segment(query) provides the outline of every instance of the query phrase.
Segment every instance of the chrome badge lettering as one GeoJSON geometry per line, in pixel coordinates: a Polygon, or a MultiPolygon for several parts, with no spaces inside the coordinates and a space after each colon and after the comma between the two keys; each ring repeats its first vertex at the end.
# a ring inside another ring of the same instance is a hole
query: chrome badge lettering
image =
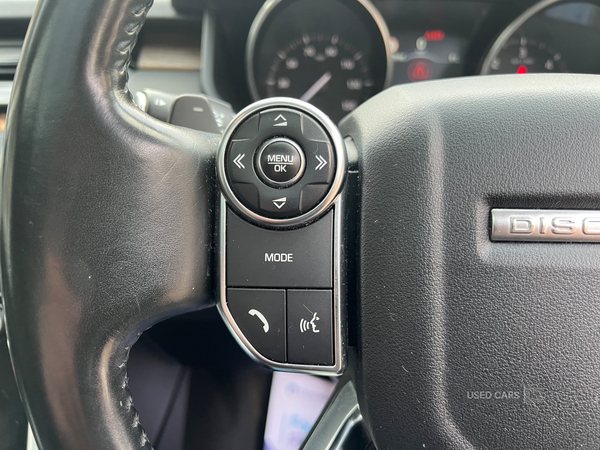
{"type": "Polygon", "coordinates": [[[492,222],[491,241],[498,241],[561,242],[600,242],[600,211],[586,210],[550,210],[516,209],[491,209],[492,222]]]}

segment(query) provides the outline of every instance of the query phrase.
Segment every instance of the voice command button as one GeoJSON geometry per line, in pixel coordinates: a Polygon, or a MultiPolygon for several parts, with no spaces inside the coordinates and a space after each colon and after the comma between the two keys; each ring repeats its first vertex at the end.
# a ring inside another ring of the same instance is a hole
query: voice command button
{"type": "Polygon", "coordinates": [[[333,319],[332,308],[333,302],[331,290],[287,290],[287,320],[288,362],[295,364],[320,365],[334,365],[333,346],[333,319]]]}

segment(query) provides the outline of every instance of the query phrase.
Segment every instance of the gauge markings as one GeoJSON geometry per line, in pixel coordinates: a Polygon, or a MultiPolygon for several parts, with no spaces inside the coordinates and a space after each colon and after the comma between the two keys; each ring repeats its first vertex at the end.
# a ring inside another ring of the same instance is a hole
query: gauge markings
{"type": "Polygon", "coordinates": [[[515,73],[519,74],[553,72],[567,72],[566,64],[562,60],[562,55],[554,50],[543,42],[528,38],[527,36],[522,35],[520,36],[514,36],[506,42],[498,54],[492,61],[490,67],[490,73],[515,73]]]}
{"type": "Polygon", "coordinates": [[[325,0],[293,1],[274,0],[265,2],[252,23],[246,44],[246,73],[252,98],[256,100],[279,96],[309,99],[311,103],[328,114],[333,121],[337,121],[388,85],[391,79],[392,62],[388,47],[390,36],[381,14],[367,1],[350,0],[351,5],[343,5],[347,0],[330,2],[325,0]],[[316,82],[318,88],[311,91],[316,82]]]}
{"type": "Polygon", "coordinates": [[[339,36],[321,33],[309,34],[305,33],[277,51],[264,80],[267,96],[272,97],[281,95],[299,98],[327,111],[334,120],[338,120],[372,95],[375,84],[371,75],[367,53],[339,36]]]}

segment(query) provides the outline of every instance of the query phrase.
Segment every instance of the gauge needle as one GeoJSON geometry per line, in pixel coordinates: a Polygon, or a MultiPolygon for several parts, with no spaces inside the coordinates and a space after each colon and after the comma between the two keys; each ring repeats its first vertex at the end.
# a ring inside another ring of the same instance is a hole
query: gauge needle
{"type": "Polygon", "coordinates": [[[328,83],[332,77],[331,72],[327,72],[317,80],[299,99],[303,101],[308,102],[328,83]]]}

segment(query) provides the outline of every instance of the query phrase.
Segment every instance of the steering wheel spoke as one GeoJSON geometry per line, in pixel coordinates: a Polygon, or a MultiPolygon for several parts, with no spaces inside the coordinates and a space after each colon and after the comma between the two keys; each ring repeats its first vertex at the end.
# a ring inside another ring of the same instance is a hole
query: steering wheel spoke
{"type": "Polygon", "coordinates": [[[331,397],[302,445],[302,450],[336,450],[344,448],[344,444],[348,441],[351,431],[363,421],[354,379],[356,375],[358,360],[355,348],[350,348],[348,353],[348,366],[345,373],[339,380],[331,397]]]}

